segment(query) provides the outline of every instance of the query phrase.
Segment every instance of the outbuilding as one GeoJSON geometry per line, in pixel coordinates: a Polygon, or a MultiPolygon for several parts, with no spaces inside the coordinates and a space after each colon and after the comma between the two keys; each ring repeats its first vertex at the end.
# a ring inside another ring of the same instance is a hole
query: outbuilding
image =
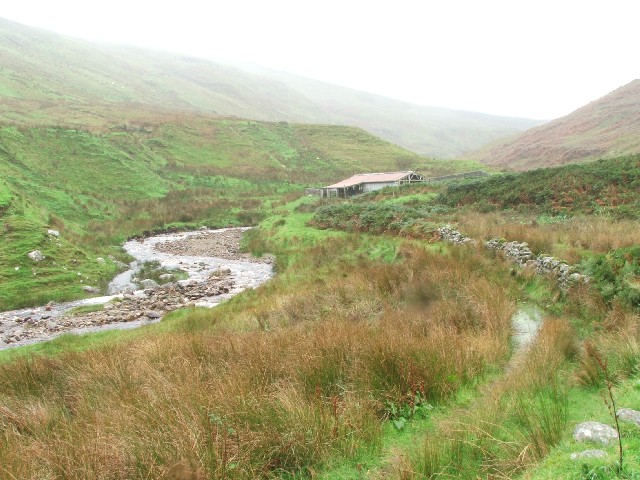
{"type": "Polygon", "coordinates": [[[344,198],[359,194],[373,191],[387,187],[396,187],[410,183],[424,182],[428,180],[421,174],[411,171],[404,171],[400,172],[368,173],[362,174],[358,174],[340,182],[322,188],[322,197],[335,197],[344,198]]]}

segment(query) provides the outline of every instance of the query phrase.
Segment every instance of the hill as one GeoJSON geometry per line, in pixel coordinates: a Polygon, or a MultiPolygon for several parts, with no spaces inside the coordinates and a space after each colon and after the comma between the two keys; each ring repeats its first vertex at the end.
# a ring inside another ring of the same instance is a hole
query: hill
{"type": "Polygon", "coordinates": [[[552,166],[618,156],[640,153],[640,80],[635,80],[603,97],[584,106],[564,117],[531,129],[506,141],[497,142],[468,156],[489,165],[525,169],[547,166],[552,166]]]}
{"type": "Polygon", "coordinates": [[[256,223],[283,194],[301,191],[303,186],[325,184],[358,171],[415,168],[431,175],[453,172],[468,165],[450,161],[433,161],[386,142],[354,127],[299,125],[201,117],[192,115],[163,117],[157,112],[110,127],[94,125],[84,130],[61,127],[35,127],[8,125],[0,127],[0,266],[0,309],[80,296],[83,284],[99,285],[115,272],[116,262],[96,263],[95,258],[117,255],[118,250],[108,246],[118,244],[127,236],[170,226],[181,227],[243,225],[256,223]],[[27,252],[40,249],[48,259],[36,264],[27,258],[27,252]],[[60,238],[47,236],[48,229],[59,230],[60,238]]]}
{"type": "Polygon", "coordinates": [[[306,123],[339,124],[361,127],[373,134],[422,154],[441,158],[452,157],[480,147],[489,142],[541,123],[533,120],[518,119],[414,105],[366,93],[264,69],[240,67],[160,52],[122,46],[100,44],[74,39],[0,19],[0,50],[3,60],[0,70],[0,94],[3,98],[0,119],[29,123],[72,122],[78,127],[90,122],[83,118],[67,118],[66,111],[81,112],[95,120],[95,106],[104,105],[107,109],[115,104],[125,112],[133,106],[188,111],[261,120],[306,123]]]}

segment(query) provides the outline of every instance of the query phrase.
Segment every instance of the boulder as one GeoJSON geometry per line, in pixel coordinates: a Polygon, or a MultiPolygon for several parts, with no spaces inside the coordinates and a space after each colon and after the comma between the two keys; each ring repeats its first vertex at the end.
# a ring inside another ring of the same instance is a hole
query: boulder
{"type": "Polygon", "coordinates": [[[634,423],[638,426],[640,426],[640,411],[633,410],[628,408],[623,408],[617,411],[617,415],[620,420],[627,422],[634,423]]]}
{"type": "Polygon", "coordinates": [[[86,285],[81,288],[84,290],[84,291],[90,294],[96,294],[100,293],[100,290],[97,288],[92,286],[86,285]]]}
{"type": "Polygon", "coordinates": [[[56,237],[59,237],[60,233],[58,230],[48,229],[50,230],[47,230],[48,235],[56,237]]]}
{"type": "Polygon", "coordinates": [[[576,427],[573,434],[574,439],[579,442],[584,442],[588,441],[602,444],[603,445],[609,445],[610,443],[618,438],[618,434],[615,429],[607,425],[593,421],[589,421],[578,424],[576,427]]]}
{"type": "Polygon", "coordinates": [[[150,319],[157,319],[162,317],[162,313],[161,313],[157,311],[149,311],[147,312],[146,313],[146,317],[150,319]]]}
{"type": "Polygon", "coordinates": [[[96,260],[99,264],[104,264],[106,263],[105,259],[101,257],[97,257],[96,260]]]}
{"type": "Polygon", "coordinates": [[[605,458],[607,455],[605,451],[597,449],[587,450],[579,452],[573,453],[570,455],[571,460],[578,460],[588,458],[605,458]]]}
{"type": "Polygon", "coordinates": [[[35,250],[27,254],[27,256],[32,260],[38,262],[42,261],[46,258],[45,257],[40,250],[35,250]]]}

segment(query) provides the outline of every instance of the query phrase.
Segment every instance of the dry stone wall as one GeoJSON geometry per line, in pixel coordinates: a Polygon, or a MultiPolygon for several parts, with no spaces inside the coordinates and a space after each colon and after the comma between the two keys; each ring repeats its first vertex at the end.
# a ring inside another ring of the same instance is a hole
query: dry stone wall
{"type": "MultiPolygon", "coordinates": [[[[555,276],[561,288],[568,288],[571,284],[580,283],[588,283],[589,279],[588,277],[577,272],[575,267],[568,264],[551,256],[542,254],[538,255],[534,254],[527,243],[514,241],[508,242],[503,239],[495,238],[486,242],[485,245],[489,250],[501,253],[510,261],[517,264],[522,267],[534,269],[538,274],[555,276]]],[[[441,239],[456,244],[477,244],[475,240],[460,232],[449,225],[438,228],[438,233],[441,239]]]]}

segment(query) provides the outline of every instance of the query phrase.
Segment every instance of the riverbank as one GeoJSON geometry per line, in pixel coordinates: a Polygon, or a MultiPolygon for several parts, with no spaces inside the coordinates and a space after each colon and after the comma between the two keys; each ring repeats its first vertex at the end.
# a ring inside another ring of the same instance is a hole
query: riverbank
{"type": "Polygon", "coordinates": [[[0,349],[25,345],[48,340],[64,333],[86,333],[112,328],[132,328],[161,320],[165,313],[181,308],[192,306],[213,306],[248,288],[255,288],[272,277],[272,268],[268,260],[256,259],[240,252],[240,240],[245,229],[223,229],[165,234],[127,242],[123,248],[137,260],[130,264],[130,268],[116,277],[109,286],[109,296],[96,297],[78,301],[55,304],[51,302],[44,306],[0,313],[0,349]],[[141,290],[134,281],[137,270],[143,263],[155,260],[165,267],[181,269],[189,275],[189,279],[141,290]],[[74,310],[89,305],[105,305],[87,313],[70,314],[74,310]]]}

